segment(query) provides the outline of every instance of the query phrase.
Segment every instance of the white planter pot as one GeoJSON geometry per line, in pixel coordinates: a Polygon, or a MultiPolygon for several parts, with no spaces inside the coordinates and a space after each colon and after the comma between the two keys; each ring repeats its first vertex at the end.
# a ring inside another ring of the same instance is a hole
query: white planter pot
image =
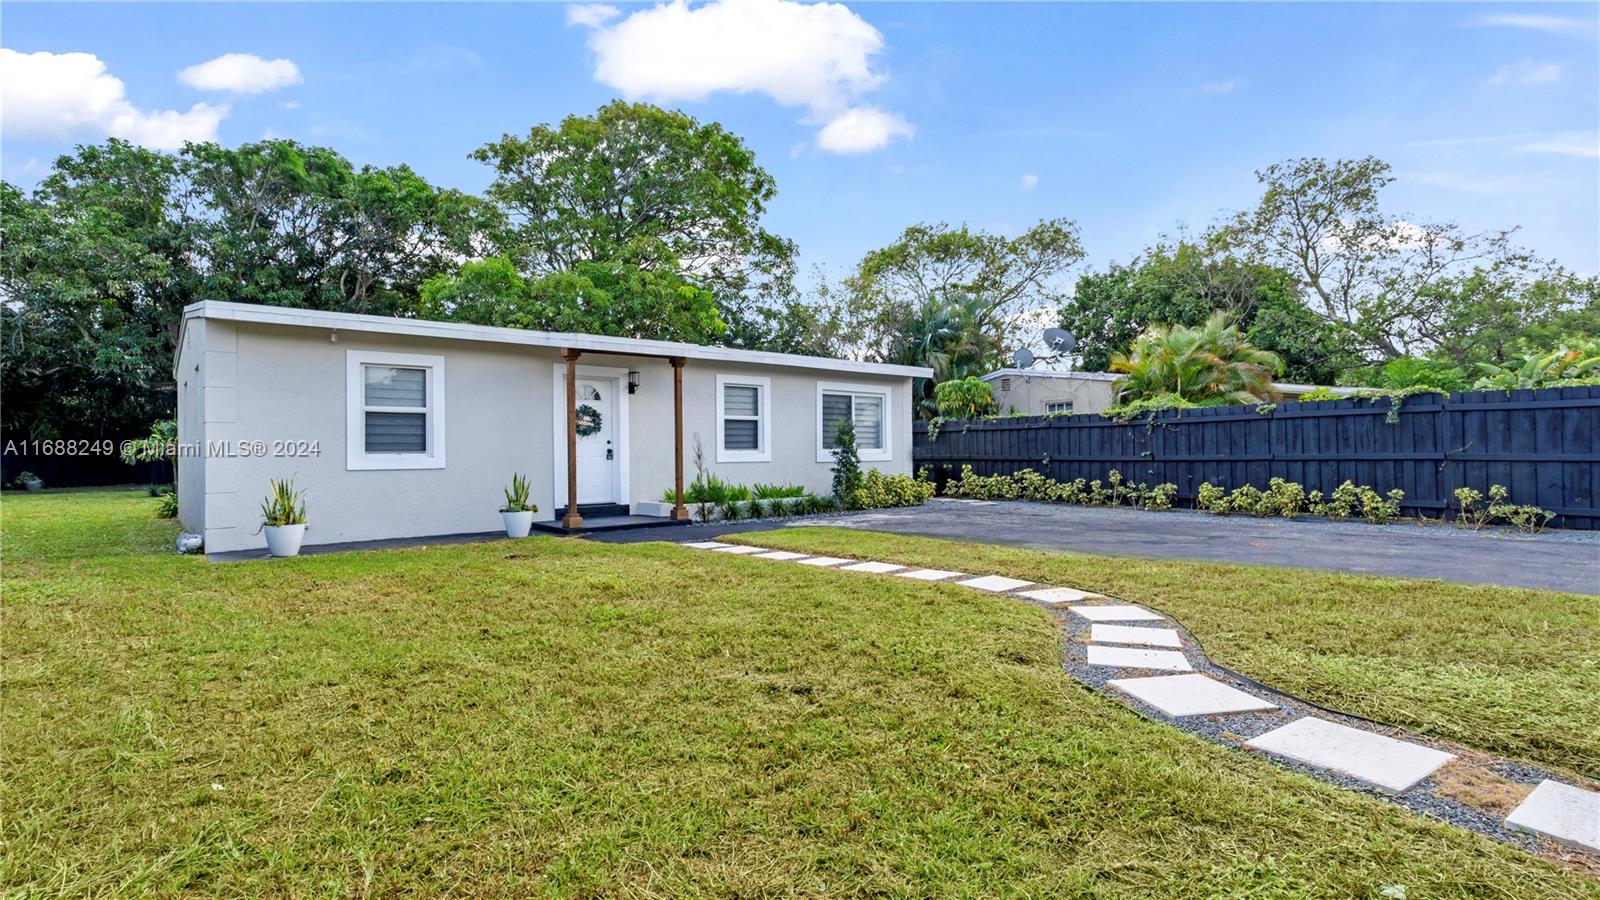
{"type": "Polygon", "coordinates": [[[263,526],[270,555],[276,557],[291,557],[299,555],[307,524],[296,524],[298,525],[263,526]]]}
{"type": "Polygon", "coordinates": [[[530,534],[534,516],[534,511],[524,511],[520,512],[501,512],[507,537],[514,538],[526,537],[530,534]]]}
{"type": "Polygon", "coordinates": [[[40,480],[24,481],[22,485],[25,490],[29,492],[34,492],[42,490],[44,486],[43,482],[40,480]]]}

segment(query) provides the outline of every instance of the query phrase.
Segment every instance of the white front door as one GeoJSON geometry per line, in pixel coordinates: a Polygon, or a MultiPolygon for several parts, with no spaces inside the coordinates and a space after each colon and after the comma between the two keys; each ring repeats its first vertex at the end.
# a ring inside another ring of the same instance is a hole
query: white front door
{"type": "Polygon", "coordinates": [[[577,454],[578,500],[580,504],[617,502],[618,467],[621,451],[615,399],[616,385],[615,379],[586,377],[580,374],[576,384],[577,454]]]}

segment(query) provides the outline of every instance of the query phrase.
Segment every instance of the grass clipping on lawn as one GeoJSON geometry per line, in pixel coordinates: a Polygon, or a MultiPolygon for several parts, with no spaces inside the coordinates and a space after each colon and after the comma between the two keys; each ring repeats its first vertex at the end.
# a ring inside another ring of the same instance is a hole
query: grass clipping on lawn
{"type": "Polygon", "coordinates": [[[7,893],[44,896],[202,893],[264,896],[547,893],[585,895],[1083,894],[1142,897],[1307,895],[1368,896],[1404,884],[1413,896],[1600,897],[1597,884],[1515,849],[1142,720],[1062,674],[1058,630],[1042,611],[978,592],[650,544],[622,546],[549,538],[220,565],[168,554],[172,524],[148,519],[150,500],[132,493],[82,492],[5,498],[3,745],[0,883],[7,893]]]}

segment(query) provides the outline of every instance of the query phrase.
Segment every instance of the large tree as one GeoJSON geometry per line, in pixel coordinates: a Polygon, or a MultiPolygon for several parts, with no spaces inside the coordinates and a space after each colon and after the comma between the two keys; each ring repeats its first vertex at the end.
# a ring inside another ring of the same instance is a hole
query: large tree
{"type": "Polygon", "coordinates": [[[713,344],[727,329],[718,315],[714,295],[671,271],[644,270],[621,262],[578,262],[572,269],[526,280],[508,258],[494,257],[464,264],[455,276],[438,275],[424,283],[419,308],[423,317],[538,330],[578,332],[713,344]]]}
{"type": "Polygon", "coordinates": [[[872,358],[884,358],[894,352],[894,343],[906,325],[926,304],[961,297],[969,309],[971,325],[989,341],[1004,347],[1033,342],[1034,335],[1024,334],[1031,313],[1057,307],[1066,291],[1064,274],[1084,256],[1076,225],[1066,218],[1042,221],[1014,238],[943,224],[910,226],[894,243],[866,254],[845,283],[859,354],[872,358]]]}
{"type": "Polygon", "coordinates": [[[1312,310],[1325,320],[1348,330],[1360,349],[1371,358],[1386,359],[1432,351],[1454,340],[1463,320],[1469,320],[1497,294],[1528,295],[1538,283],[1568,285],[1571,280],[1555,265],[1511,244],[1512,230],[1469,232],[1452,222],[1422,223],[1383,210],[1379,194],[1392,180],[1387,163],[1369,156],[1358,160],[1293,159],[1270,166],[1256,174],[1265,191],[1258,205],[1217,230],[1215,239],[1252,259],[1281,268],[1295,277],[1312,310]]]}
{"type": "Polygon", "coordinates": [[[618,262],[646,271],[668,270],[713,291],[758,292],[791,278],[794,246],[762,228],[761,219],[776,191],[774,182],[742,140],[715,123],[702,123],[681,112],[615,100],[590,116],[569,116],[557,126],[539,125],[523,136],[507,135],[474,151],[473,157],[495,169],[488,195],[507,215],[500,249],[527,274],[537,276],[574,269],[580,262],[618,262]]]}
{"type": "Polygon", "coordinates": [[[8,184],[0,185],[0,280],[3,351],[0,355],[0,422],[9,434],[24,437],[110,437],[147,432],[150,420],[171,412],[171,393],[162,384],[170,381],[171,352],[183,306],[195,298],[195,274],[190,264],[193,248],[174,203],[174,186],[180,177],[178,160],[118,140],[63,156],[30,197],[8,184]]]}
{"type": "Polygon", "coordinates": [[[478,249],[493,210],[476,197],[433,187],[406,168],[355,167],[334,151],[273,140],[230,149],[192,144],[180,154],[163,154],[114,140],[61,156],[31,196],[8,184],[0,188],[0,288],[4,293],[3,425],[13,433],[30,436],[122,436],[148,433],[150,420],[172,415],[171,364],[182,308],[197,299],[235,300],[358,312],[412,314],[422,280],[478,249]]]}
{"type": "Polygon", "coordinates": [[[1284,364],[1283,377],[1296,382],[1332,383],[1344,362],[1343,329],[1325,322],[1305,307],[1292,276],[1271,266],[1244,261],[1190,240],[1158,243],[1127,265],[1113,264],[1104,271],[1080,276],[1073,295],[1061,308],[1061,325],[1077,337],[1077,350],[1083,369],[1105,371],[1115,353],[1125,352],[1149,324],[1200,326],[1216,311],[1225,311],[1255,346],[1278,353],[1284,364]]]}
{"type": "Polygon", "coordinates": [[[381,314],[408,314],[422,280],[487,247],[485,233],[495,225],[494,211],[479,199],[454,190],[435,188],[405,166],[357,168],[333,150],[274,139],[230,149],[211,144],[190,145],[184,152],[188,204],[193,214],[192,228],[204,266],[204,290],[211,296],[248,302],[381,314]]]}

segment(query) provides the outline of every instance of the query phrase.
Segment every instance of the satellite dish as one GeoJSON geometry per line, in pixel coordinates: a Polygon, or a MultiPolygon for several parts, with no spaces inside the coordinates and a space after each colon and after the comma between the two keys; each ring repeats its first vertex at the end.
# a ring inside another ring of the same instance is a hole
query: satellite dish
{"type": "Polygon", "coordinates": [[[1075,348],[1076,342],[1074,335],[1062,328],[1047,328],[1044,332],[1044,342],[1051,350],[1060,353],[1069,353],[1075,348]]]}
{"type": "Polygon", "coordinates": [[[1015,367],[1021,369],[1025,369],[1029,367],[1033,364],[1035,358],[1032,352],[1026,348],[1019,348],[1013,352],[1013,359],[1015,367]]]}

